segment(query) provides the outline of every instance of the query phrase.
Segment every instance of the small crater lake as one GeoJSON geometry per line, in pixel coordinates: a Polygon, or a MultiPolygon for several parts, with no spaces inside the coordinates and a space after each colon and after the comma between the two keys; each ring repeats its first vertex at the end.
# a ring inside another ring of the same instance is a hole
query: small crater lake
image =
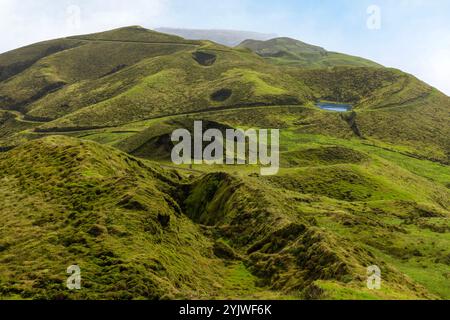
{"type": "Polygon", "coordinates": [[[342,104],[326,102],[319,102],[321,103],[317,103],[316,106],[323,110],[334,112],[347,112],[352,110],[352,106],[348,104],[342,104]]]}

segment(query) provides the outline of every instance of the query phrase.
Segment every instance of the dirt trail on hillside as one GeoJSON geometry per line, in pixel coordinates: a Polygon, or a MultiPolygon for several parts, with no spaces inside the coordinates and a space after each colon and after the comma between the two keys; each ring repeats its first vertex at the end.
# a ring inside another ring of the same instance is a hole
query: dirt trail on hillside
{"type": "Polygon", "coordinates": [[[49,122],[47,121],[39,121],[35,119],[33,120],[28,120],[26,119],[26,115],[21,113],[21,112],[13,110],[2,110],[14,115],[16,120],[20,122],[36,124],[41,124],[49,122]]]}
{"type": "Polygon", "coordinates": [[[119,40],[99,39],[91,39],[75,37],[70,37],[72,38],[66,38],[72,40],[76,40],[88,42],[100,42],[121,43],[141,44],[158,45],[171,45],[188,46],[192,46],[196,47],[201,45],[197,44],[185,42],[166,42],[162,41],[158,42],[138,41],[134,40],[119,40]]]}

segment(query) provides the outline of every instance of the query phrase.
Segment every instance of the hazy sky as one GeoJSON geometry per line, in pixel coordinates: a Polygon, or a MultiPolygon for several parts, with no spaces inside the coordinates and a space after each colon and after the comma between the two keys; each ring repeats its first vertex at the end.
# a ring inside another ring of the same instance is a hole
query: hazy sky
{"type": "Polygon", "coordinates": [[[129,25],[140,25],[147,28],[166,27],[205,28],[213,28],[257,31],[293,37],[303,41],[322,46],[329,50],[362,56],[376,61],[384,65],[401,69],[416,76],[450,95],[450,0],[265,0],[127,0],[61,0],[0,0],[0,53],[28,44],[43,40],[69,35],[93,32],[129,25]]]}

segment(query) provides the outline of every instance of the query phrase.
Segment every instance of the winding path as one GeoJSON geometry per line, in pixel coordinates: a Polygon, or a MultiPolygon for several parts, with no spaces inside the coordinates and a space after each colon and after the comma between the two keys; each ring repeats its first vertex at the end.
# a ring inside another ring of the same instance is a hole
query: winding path
{"type": "Polygon", "coordinates": [[[20,122],[35,124],[41,124],[46,123],[49,121],[45,121],[27,120],[25,119],[26,115],[18,111],[12,110],[0,110],[14,115],[16,120],[20,122]]]}
{"type": "Polygon", "coordinates": [[[209,113],[233,111],[243,110],[258,109],[291,107],[296,108],[309,108],[302,105],[265,105],[257,104],[259,105],[241,106],[242,107],[234,106],[227,106],[215,108],[211,109],[212,108],[198,110],[189,112],[180,113],[176,113],[168,115],[164,115],[146,118],[115,126],[107,126],[95,128],[81,128],[77,130],[57,131],[45,132],[36,131],[33,133],[47,135],[70,134],[88,132],[93,132],[100,131],[108,129],[114,129],[118,130],[122,127],[132,124],[140,123],[140,122],[163,119],[167,118],[168,119],[176,117],[188,116],[193,115],[209,113]]]}
{"type": "Polygon", "coordinates": [[[96,42],[115,43],[136,44],[160,45],[169,45],[188,46],[192,46],[197,47],[202,45],[203,44],[199,44],[187,42],[169,42],[159,41],[151,42],[147,41],[127,40],[122,40],[100,39],[92,39],[77,37],[69,37],[68,40],[76,40],[86,42],[96,42]]]}

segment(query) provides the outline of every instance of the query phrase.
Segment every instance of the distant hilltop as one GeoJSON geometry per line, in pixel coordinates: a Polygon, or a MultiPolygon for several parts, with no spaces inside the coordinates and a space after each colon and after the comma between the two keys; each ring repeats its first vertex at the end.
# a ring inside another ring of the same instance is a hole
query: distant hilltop
{"type": "Polygon", "coordinates": [[[212,30],[192,29],[166,28],[156,28],[155,31],[168,34],[180,36],[186,39],[197,40],[210,40],[220,44],[232,47],[237,46],[245,40],[251,39],[254,40],[265,41],[277,37],[277,34],[267,34],[255,32],[246,31],[230,30],[218,30],[210,29],[212,30]]]}

